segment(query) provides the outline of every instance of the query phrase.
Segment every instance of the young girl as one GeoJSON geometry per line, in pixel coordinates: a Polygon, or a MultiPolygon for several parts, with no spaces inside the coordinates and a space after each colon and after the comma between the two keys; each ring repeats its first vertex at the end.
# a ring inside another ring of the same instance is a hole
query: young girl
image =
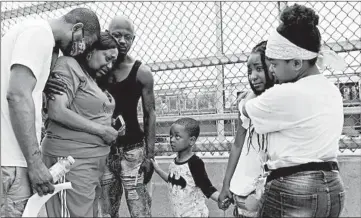
{"type": "MultiPolygon", "coordinates": [[[[255,217],[257,213],[256,184],[263,172],[263,165],[265,162],[265,153],[267,145],[267,134],[257,134],[250,119],[240,114],[238,121],[238,128],[235,142],[232,147],[229,159],[221,193],[220,192],[219,205],[220,209],[227,209],[222,207],[221,202],[228,198],[234,200],[236,206],[234,215],[237,217],[255,217]]],[[[260,95],[267,89],[273,86],[273,76],[268,70],[270,65],[265,56],[266,44],[268,42],[264,41],[254,47],[248,59],[247,65],[248,69],[248,79],[252,90],[256,95],[260,95]]],[[[241,109],[244,102],[240,101],[240,109],[241,109]]]]}

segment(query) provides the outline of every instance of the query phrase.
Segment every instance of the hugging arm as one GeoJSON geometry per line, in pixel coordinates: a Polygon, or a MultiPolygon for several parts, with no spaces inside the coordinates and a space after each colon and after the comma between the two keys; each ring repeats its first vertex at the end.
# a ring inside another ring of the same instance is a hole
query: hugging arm
{"type": "Polygon", "coordinates": [[[70,105],[72,101],[75,96],[76,92],[80,85],[80,80],[74,70],[77,70],[71,66],[74,65],[74,59],[61,59],[54,68],[54,72],[58,74],[60,79],[67,85],[66,94],[60,95],[55,95],[53,100],[48,101],[48,118],[63,125],[70,129],[86,132],[90,134],[96,135],[102,138],[105,142],[109,144],[114,141],[118,134],[117,131],[110,126],[106,126],[92,121],[85,118],[73,111],[69,109],[70,105]]]}

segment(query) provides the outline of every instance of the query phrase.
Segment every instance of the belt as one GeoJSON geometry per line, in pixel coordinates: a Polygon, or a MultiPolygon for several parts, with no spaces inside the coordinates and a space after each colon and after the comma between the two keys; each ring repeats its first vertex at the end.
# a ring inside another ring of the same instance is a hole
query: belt
{"type": "Polygon", "coordinates": [[[296,173],[306,171],[330,171],[335,170],[339,171],[339,168],[337,162],[333,162],[331,161],[329,162],[312,162],[304,164],[288,167],[280,168],[275,170],[271,170],[271,172],[268,168],[266,164],[265,167],[265,171],[270,171],[270,173],[267,177],[266,183],[267,182],[283,177],[289,176],[296,173]]]}
{"type": "Polygon", "coordinates": [[[113,145],[111,148],[111,153],[114,154],[119,155],[123,153],[124,152],[125,152],[136,149],[137,148],[143,147],[145,143],[144,144],[144,140],[141,140],[143,141],[134,144],[126,145],[122,145],[118,147],[117,145],[113,145]]]}

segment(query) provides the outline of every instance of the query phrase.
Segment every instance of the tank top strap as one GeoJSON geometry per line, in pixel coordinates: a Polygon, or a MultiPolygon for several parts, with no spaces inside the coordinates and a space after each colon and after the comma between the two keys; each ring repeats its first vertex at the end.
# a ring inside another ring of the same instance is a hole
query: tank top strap
{"type": "Polygon", "coordinates": [[[136,79],[137,73],[139,68],[142,63],[141,61],[137,60],[136,60],[131,70],[129,77],[133,79],[136,79]]]}

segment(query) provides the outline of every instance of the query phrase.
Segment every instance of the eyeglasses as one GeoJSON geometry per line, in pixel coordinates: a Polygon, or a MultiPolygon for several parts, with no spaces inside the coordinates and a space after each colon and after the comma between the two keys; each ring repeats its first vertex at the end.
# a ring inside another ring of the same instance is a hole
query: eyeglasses
{"type": "Polygon", "coordinates": [[[106,32],[109,32],[110,35],[116,39],[116,41],[117,41],[123,37],[124,37],[124,40],[129,41],[133,40],[134,36],[130,34],[123,35],[120,33],[119,32],[111,33],[108,31],[106,32]]]}

